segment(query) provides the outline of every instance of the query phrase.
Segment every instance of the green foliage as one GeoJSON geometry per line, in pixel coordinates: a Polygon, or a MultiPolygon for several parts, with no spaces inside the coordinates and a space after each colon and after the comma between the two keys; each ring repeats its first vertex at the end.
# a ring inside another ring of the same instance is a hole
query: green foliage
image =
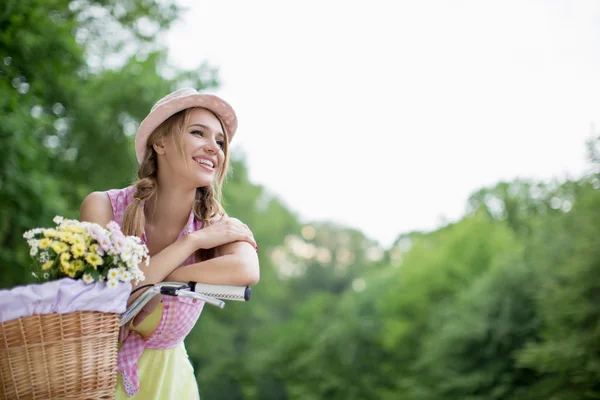
{"type": "Polygon", "coordinates": [[[422,348],[417,357],[410,383],[410,398],[419,399],[457,398],[470,399],[494,399],[523,398],[519,391],[535,382],[535,374],[529,369],[516,367],[514,359],[528,340],[533,339],[538,325],[536,314],[534,296],[537,282],[530,269],[518,258],[508,259],[473,282],[452,301],[440,306],[433,315],[427,335],[422,339],[422,348]]]}
{"type": "Polygon", "coordinates": [[[4,271],[1,286],[8,287],[31,281],[25,269],[16,267],[28,264],[30,259],[26,244],[22,237],[24,231],[37,226],[47,226],[55,214],[77,219],[79,205],[84,196],[91,191],[126,186],[134,179],[136,167],[131,137],[137,125],[157,99],[182,82],[201,88],[215,85],[215,72],[206,65],[195,71],[178,71],[172,67],[174,79],[166,79],[158,72],[168,67],[163,49],[156,49],[137,33],[140,18],[163,29],[176,18],[178,8],[170,4],[148,0],[104,1],[33,1],[7,0],[0,8],[0,113],[3,117],[0,132],[3,154],[0,160],[0,261],[4,271]],[[128,52],[111,36],[103,34],[101,28],[112,30],[127,38],[128,52]],[[120,68],[112,68],[91,60],[113,60],[120,68]]]}
{"type": "Polygon", "coordinates": [[[401,265],[397,266],[397,272],[385,278],[389,285],[387,291],[381,295],[379,302],[382,315],[387,316],[386,321],[387,328],[384,343],[390,349],[406,347],[406,357],[413,358],[408,353],[418,352],[418,346],[404,346],[403,343],[421,340],[421,336],[425,331],[432,312],[438,306],[453,300],[456,294],[464,290],[479,276],[487,272],[493,263],[505,256],[506,252],[517,245],[511,232],[506,226],[489,222],[481,214],[466,218],[458,223],[427,235],[413,238],[410,250],[404,254],[401,265]]]}
{"type": "MultiPolygon", "coordinates": [[[[600,398],[600,244],[600,140],[589,141],[591,172],[579,180],[560,182],[512,181],[475,191],[469,199],[467,213],[462,220],[431,232],[403,233],[390,249],[382,249],[360,232],[324,221],[305,223],[263,187],[250,182],[244,159],[233,159],[233,171],[224,188],[226,212],[250,225],[258,242],[262,276],[249,304],[229,302],[225,310],[208,307],[185,343],[204,399],[217,399],[587,399],[600,398]]],[[[157,97],[184,84],[202,89],[218,84],[216,70],[205,64],[190,72],[170,67],[155,34],[167,28],[182,12],[173,1],[133,0],[6,0],[0,7],[0,145],[0,271],[3,288],[30,282],[28,247],[21,234],[35,226],[48,226],[55,214],[77,219],[80,200],[91,191],[122,187],[133,181],[136,167],[131,135],[157,97]]]]}
{"type": "Polygon", "coordinates": [[[526,348],[519,356],[519,364],[537,371],[540,382],[536,387],[536,394],[549,399],[600,398],[600,283],[598,279],[600,272],[600,246],[598,242],[600,235],[600,191],[593,189],[596,177],[592,180],[582,180],[579,184],[583,190],[576,200],[570,212],[542,222],[536,232],[534,252],[541,286],[536,294],[539,316],[542,323],[538,338],[529,342],[526,348]]]}

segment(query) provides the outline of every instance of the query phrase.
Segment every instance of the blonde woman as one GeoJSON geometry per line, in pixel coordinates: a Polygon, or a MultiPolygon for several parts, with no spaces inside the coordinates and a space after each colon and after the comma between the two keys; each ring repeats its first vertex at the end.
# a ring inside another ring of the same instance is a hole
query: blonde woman
{"type": "MultiPolygon", "coordinates": [[[[105,226],[114,219],[121,227],[126,235],[138,235],[148,247],[151,257],[150,266],[141,266],[146,278],[140,285],[157,283],[162,281],[197,282],[240,286],[257,284],[259,277],[257,246],[250,229],[239,220],[226,216],[220,204],[221,187],[227,172],[229,157],[228,149],[237,127],[236,114],[228,103],[216,96],[187,88],[173,92],[157,102],[140,126],[136,136],[136,153],[139,164],[138,181],[130,187],[88,194],[81,206],[81,220],[95,222],[105,226]]],[[[121,330],[118,360],[119,373],[116,398],[155,399],[189,399],[200,398],[195,376],[182,341],[193,327],[201,313],[204,303],[193,299],[165,296],[148,304],[126,329],[121,330]]],[[[130,295],[129,304],[142,292],[130,295]]]]}

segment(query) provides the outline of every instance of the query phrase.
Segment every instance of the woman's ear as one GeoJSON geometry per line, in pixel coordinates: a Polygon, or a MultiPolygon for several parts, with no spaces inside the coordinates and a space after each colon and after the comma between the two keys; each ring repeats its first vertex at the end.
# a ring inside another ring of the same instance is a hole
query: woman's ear
{"type": "Polygon", "coordinates": [[[166,152],[163,139],[161,139],[152,145],[157,154],[164,155],[166,152]]]}

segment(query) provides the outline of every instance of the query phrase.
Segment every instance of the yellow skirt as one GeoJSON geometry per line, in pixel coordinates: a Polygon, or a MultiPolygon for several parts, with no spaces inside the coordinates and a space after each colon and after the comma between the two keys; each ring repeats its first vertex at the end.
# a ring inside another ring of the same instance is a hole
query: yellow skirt
{"type": "MultiPolygon", "coordinates": [[[[118,374],[115,400],[146,400],[181,399],[192,400],[200,398],[195,375],[183,342],[179,345],[170,349],[161,350],[145,349],[138,360],[138,373],[141,390],[132,397],[128,397],[123,385],[121,374],[118,374]]],[[[162,314],[162,302],[158,307],[135,328],[131,324],[130,329],[138,332],[142,337],[147,338],[158,327],[162,314]]]]}

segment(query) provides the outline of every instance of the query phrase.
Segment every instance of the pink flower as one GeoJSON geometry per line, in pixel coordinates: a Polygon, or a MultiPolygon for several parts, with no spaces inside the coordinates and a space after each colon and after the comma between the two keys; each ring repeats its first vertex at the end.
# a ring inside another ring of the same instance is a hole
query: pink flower
{"type": "Polygon", "coordinates": [[[120,254],[124,252],[128,244],[126,239],[125,238],[122,234],[118,235],[113,236],[112,241],[113,246],[115,251],[120,254]]]}
{"type": "Polygon", "coordinates": [[[108,240],[108,237],[105,229],[98,225],[92,225],[88,227],[88,232],[90,237],[100,243],[105,241],[108,240]]]}
{"type": "Polygon", "coordinates": [[[97,241],[100,241],[100,237],[102,234],[102,229],[101,227],[96,225],[93,225],[88,227],[88,232],[91,238],[97,241]]]}
{"type": "Polygon", "coordinates": [[[112,233],[114,234],[117,232],[122,234],[120,226],[114,221],[110,221],[107,225],[107,229],[112,233]]]}
{"type": "Polygon", "coordinates": [[[104,252],[108,252],[112,247],[112,245],[111,241],[109,237],[105,235],[103,235],[99,238],[98,242],[104,252]]]}

